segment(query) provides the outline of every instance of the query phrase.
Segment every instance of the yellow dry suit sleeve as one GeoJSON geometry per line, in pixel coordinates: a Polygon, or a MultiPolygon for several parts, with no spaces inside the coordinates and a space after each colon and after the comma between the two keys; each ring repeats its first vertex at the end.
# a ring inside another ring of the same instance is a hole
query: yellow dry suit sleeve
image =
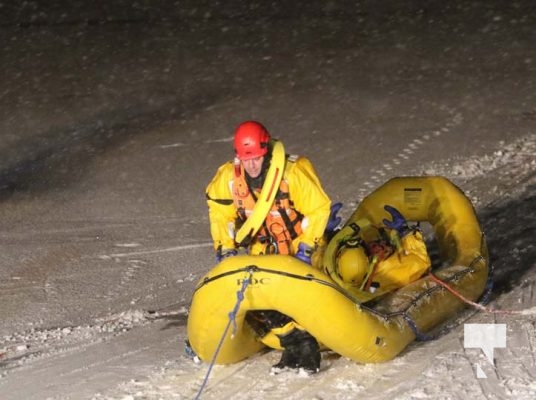
{"type": "Polygon", "coordinates": [[[395,253],[379,263],[375,272],[373,280],[379,283],[379,289],[378,294],[387,292],[404,286],[420,278],[429,270],[431,263],[421,232],[417,231],[406,235],[401,239],[401,251],[395,253]]]}
{"type": "Polygon", "coordinates": [[[206,189],[207,204],[209,211],[210,230],[214,245],[215,251],[220,246],[224,249],[231,249],[235,248],[234,237],[234,227],[236,215],[236,211],[233,203],[232,190],[231,186],[234,170],[233,162],[228,162],[220,167],[206,189]]]}
{"type": "Polygon", "coordinates": [[[296,252],[299,243],[304,243],[312,247],[316,246],[323,236],[329,216],[331,201],[324,191],[314,168],[310,161],[304,157],[299,157],[293,162],[288,162],[286,176],[289,186],[289,194],[296,210],[303,214],[304,218],[302,221],[302,233],[293,242],[293,251],[296,252]]]}

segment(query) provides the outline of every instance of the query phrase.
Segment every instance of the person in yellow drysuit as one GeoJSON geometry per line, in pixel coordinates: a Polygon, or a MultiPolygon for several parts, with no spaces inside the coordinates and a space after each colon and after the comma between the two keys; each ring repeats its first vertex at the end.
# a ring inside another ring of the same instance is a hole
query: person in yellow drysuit
{"type": "Polygon", "coordinates": [[[238,126],[235,132],[234,139],[235,160],[222,165],[206,189],[207,202],[209,210],[210,228],[218,262],[228,256],[236,254],[240,245],[244,246],[250,254],[286,254],[293,255],[309,264],[313,263],[311,258],[321,243],[330,214],[330,200],[324,191],[317,175],[310,161],[304,157],[288,156],[284,168],[283,178],[274,202],[262,226],[249,243],[235,243],[234,236],[240,227],[251,214],[263,186],[267,171],[270,165],[272,140],[269,133],[263,125],[255,121],[246,121],[238,126]]]}
{"type": "Polygon", "coordinates": [[[431,261],[421,232],[416,226],[410,227],[402,214],[394,207],[387,205],[383,208],[391,215],[391,220],[383,219],[383,226],[377,230],[377,237],[372,240],[367,240],[357,237],[348,239],[339,250],[337,264],[339,274],[344,282],[349,283],[360,290],[365,298],[371,299],[405,286],[423,276],[431,268],[431,261]]]}
{"type": "MultiPolygon", "coordinates": [[[[271,161],[274,142],[266,128],[258,121],[245,121],[236,128],[234,135],[235,159],[221,166],[206,189],[206,195],[209,212],[210,229],[217,261],[237,254],[240,247],[244,247],[249,255],[285,254],[293,256],[310,265],[319,266],[324,237],[340,223],[340,217],[335,216],[342,205],[338,203],[332,206],[310,161],[306,157],[286,156],[283,175],[275,199],[260,228],[241,243],[235,243],[235,235],[245,221],[252,216],[256,202],[262,190],[271,161]]],[[[273,310],[250,312],[247,319],[261,336],[274,329],[278,330],[278,337],[284,350],[281,361],[273,367],[280,368],[303,368],[313,373],[318,371],[320,362],[319,346],[315,339],[287,316],[273,310]]]]}

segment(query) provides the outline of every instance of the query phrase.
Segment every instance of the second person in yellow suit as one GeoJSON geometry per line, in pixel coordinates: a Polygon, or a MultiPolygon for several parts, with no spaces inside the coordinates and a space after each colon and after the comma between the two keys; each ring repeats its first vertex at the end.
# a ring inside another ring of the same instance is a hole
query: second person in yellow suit
{"type": "Polygon", "coordinates": [[[338,273],[344,282],[349,284],[363,301],[367,301],[407,285],[417,280],[430,270],[431,262],[422,233],[417,226],[409,226],[404,216],[396,208],[385,204],[384,209],[391,215],[391,219],[383,219],[383,226],[370,230],[376,233],[365,239],[359,236],[347,239],[340,248],[337,261],[338,273]]]}

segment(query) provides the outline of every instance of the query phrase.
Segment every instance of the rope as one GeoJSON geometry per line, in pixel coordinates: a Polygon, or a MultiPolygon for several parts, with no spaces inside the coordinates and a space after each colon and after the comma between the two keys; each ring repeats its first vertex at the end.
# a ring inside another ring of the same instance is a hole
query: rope
{"type": "Polygon", "coordinates": [[[413,319],[406,314],[404,314],[403,317],[415,335],[417,340],[420,341],[429,341],[437,339],[437,335],[431,335],[427,333],[420,331],[413,319]]]}
{"type": "MultiPolygon", "coordinates": [[[[429,276],[431,280],[435,282],[455,296],[464,302],[480,310],[488,313],[512,315],[536,315],[536,306],[529,309],[521,310],[500,310],[484,306],[483,304],[474,302],[468,299],[455,290],[445,282],[441,280],[436,276],[430,273],[429,276]]],[[[420,331],[416,324],[410,316],[405,313],[404,312],[403,317],[419,341],[428,341],[436,339],[444,333],[445,329],[438,333],[433,335],[420,331]]],[[[492,285],[492,279],[488,279],[486,287],[486,292],[482,301],[486,305],[492,285]]]]}
{"type": "Polygon", "coordinates": [[[216,358],[220,351],[228,331],[233,322],[233,331],[231,335],[232,340],[237,330],[236,317],[238,310],[239,312],[240,305],[244,298],[244,293],[247,287],[252,281],[253,269],[248,269],[249,276],[243,280],[241,289],[237,293],[237,301],[233,309],[229,314],[229,320],[223,333],[216,349],[213,356],[206,374],[199,390],[195,398],[195,400],[199,399],[201,394],[205,387],[208,381],[209,376],[215,363],[216,358]]]}
{"type": "Polygon", "coordinates": [[[480,310],[485,312],[497,314],[518,315],[536,315],[536,306],[529,309],[521,310],[501,310],[485,306],[481,304],[472,301],[468,299],[455,290],[446,283],[438,278],[434,274],[429,274],[431,280],[437,283],[443,287],[455,296],[464,302],[480,310]]]}
{"type": "Polygon", "coordinates": [[[491,296],[494,286],[494,265],[490,263],[488,266],[488,277],[484,291],[484,292],[479,301],[480,304],[485,305],[489,303],[491,298],[491,296]]]}

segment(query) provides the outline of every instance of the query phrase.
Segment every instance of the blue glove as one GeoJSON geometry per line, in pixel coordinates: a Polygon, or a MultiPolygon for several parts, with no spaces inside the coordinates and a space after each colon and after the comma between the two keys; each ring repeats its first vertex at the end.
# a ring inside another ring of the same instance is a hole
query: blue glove
{"type": "Polygon", "coordinates": [[[392,216],[392,221],[383,218],[383,224],[388,228],[393,229],[397,231],[401,237],[405,236],[410,230],[406,220],[400,212],[395,208],[385,204],[384,209],[392,216]]]}
{"type": "Polygon", "coordinates": [[[341,202],[337,202],[337,203],[332,204],[330,208],[330,213],[326,227],[325,231],[328,235],[329,234],[333,233],[339,226],[342,220],[342,218],[337,216],[338,211],[342,208],[343,204],[341,202]]]}
{"type": "Polygon", "coordinates": [[[223,249],[219,248],[216,253],[216,258],[217,262],[221,262],[224,259],[233,256],[237,255],[237,250],[235,249],[223,249]]]}
{"type": "Polygon", "coordinates": [[[311,257],[313,253],[313,248],[312,248],[304,243],[300,243],[298,247],[298,251],[295,255],[296,258],[310,265],[311,265],[311,257]]]}

